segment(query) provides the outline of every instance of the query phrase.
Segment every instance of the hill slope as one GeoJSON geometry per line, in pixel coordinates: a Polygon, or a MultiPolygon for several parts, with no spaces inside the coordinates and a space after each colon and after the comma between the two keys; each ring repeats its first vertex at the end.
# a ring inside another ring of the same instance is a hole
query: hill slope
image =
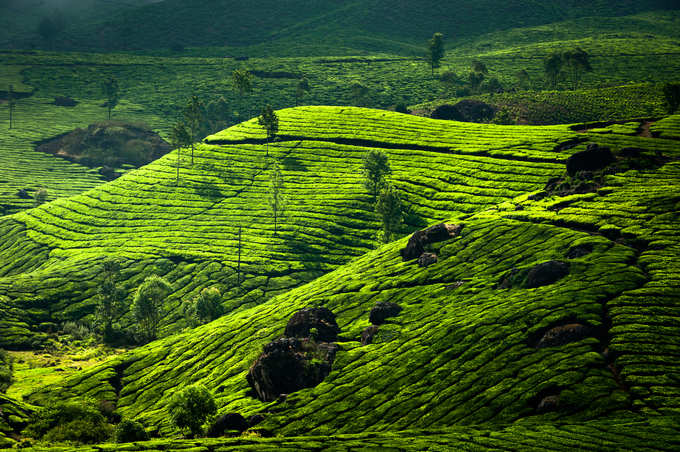
{"type": "Polygon", "coordinates": [[[241,3],[233,0],[213,0],[190,5],[180,0],[167,0],[132,9],[126,8],[109,19],[86,26],[80,20],[58,40],[66,48],[113,49],[133,49],[164,48],[174,43],[186,46],[243,46],[275,41],[313,40],[322,35],[329,41],[342,45],[342,40],[352,38],[354,49],[371,48],[376,40],[401,42],[406,51],[411,44],[422,45],[422,41],[436,31],[441,31],[454,40],[473,37],[485,33],[522,26],[546,24],[583,16],[617,16],[658,9],[673,9],[677,6],[663,0],[604,2],[540,2],[529,0],[514,0],[510,2],[457,0],[442,3],[434,1],[405,2],[393,0],[356,1],[352,0],[334,1],[323,0],[279,2],[268,0],[243,8],[241,3]]]}
{"type": "MultiPolygon", "coordinates": [[[[172,190],[172,156],[79,197],[61,201],[5,219],[3,227],[13,227],[18,249],[3,254],[11,280],[30,281],[23,288],[67,285],[81,294],[75,305],[87,306],[85,287],[97,277],[88,272],[100,255],[116,249],[140,274],[152,271],[153,258],[169,256],[189,263],[171,271],[179,297],[204,284],[219,280],[219,271],[203,269],[228,264],[234,238],[222,240],[238,224],[250,224],[249,253],[268,263],[263,268],[280,268],[284,255],[292,272],[301,264],[318,262],[322,271],[346,262],[346,258],[323,259],[334,251],[358,255],[370,246],[371,216],[359,213],[367,202],[356,178],[357,162],[368,145],[387,150],[396,169],[393,182],[426,223],[443,220],[464,225],[460,236],[432,247],[440,261],[426,268],[402,260],[398,252],[406,243],[406,238],[370,252],[304,286],[235,310],[211,324],[160,340],[33,393],[34,403],[55,395],[62,397],[88,396],[115,402],[121,413],[165,434],[172,433],[165,406],[178,386],[200,381],[215,393],[221,412],[264,413],[263,428],[285,435],[355,433],[519,422],[580,422],[676,414],[680,403],[674,359],[679,344],[676,332],[680,272],[673,260],[679,251],[677,206],[680,177],[677,140],[635,137],[639,123],[575,133],[568,127],[506,127],[451,123],[354,108],[306,107],[281,111],[281,140],[269,149],[284,160],[295,157],[297,170],[285,169],[289,195],[314,180],[317,199],[295,197],[282,231],[297,231],[307,254],[281,248],[291,235],[272,236],[260,207],[249,213],[231,203],[257,206],[263,185],[256,175],[236,197],[199,207],[183,185],[201,174],[183,167],[183,184],[172,190]],[[280,336],[291,314],[306,306],[326,306],[337,314],[342,333],[332,372],[321,385],[291,394],[284,400],[264,404],[251,396],[244,376],[264,344],[280,336]],[[563,160],[589,143],[611,146],[620,157],[617,171],[603,176],[599,190],[576,194],[534,196],[550,178],[564,176],[563,160]],[[368,311],[378,300],[400,303],[404,311],[381,328],[372,345],[360,346],[358,336],[368,324],[368,311]],[[523,278],[538,265],[553,260],[564,262],[569,275],[552,283],[529,287],[523,278]],[[343,230],[329,233],[310,216],[322,202],[333,223],[355,211],[351,224],[338,223],[343,230]],[[550,341],[560,328],[578,323],[587,332],[556,343],[550,341]],[[326,173],[311,170],[318,156],[337,158],[335,166],[325,161],[326,173]],[[538,409],[546,397],[559,397],[557,408],[538,409]],[[622,148],[642,148],[640,157],[623,157],[622,148]],[[255,237],[266,237],[269,255],[257,247],[255,237]],[[321,242],[321,238],[351,237],[350,242],[321,242]],[[174,204],[174,221],[152,218],[169,216],[174,204]],[[167,207],[148,209],[149,200],[167,207]],[[186,223],[192,212],[200,223],[186,223]],[[145,195],[131,203],[130,193],[145,195]],[[163,239],[153,229],[163,227],[163,239]]],[[[247,150],[262,154],[261,131],[248,122],[208,138],[198,153],[199,160],[229,155],[231,167],[262,168],[247,150]]],[[[655,126],[673,135],[677,117],[655,126]]],[[[14,295],[8,306],[21,306],[22,298],[14,295]]],[[[247,273],[257,274],[254,258],[247,273]]]]}

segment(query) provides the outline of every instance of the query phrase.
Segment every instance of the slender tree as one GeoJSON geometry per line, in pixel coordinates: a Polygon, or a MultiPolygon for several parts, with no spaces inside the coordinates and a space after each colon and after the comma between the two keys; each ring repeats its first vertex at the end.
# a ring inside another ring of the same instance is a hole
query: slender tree
{"type": "Polygon", "coordinates": [[[556,88],[561,74],[563,69],[564,63],[563,55],[559,52],[554,52],[544,59],[544,71],[547,81],[554,90],[556,88]]]}
{"type": "Polygon", "coordinates": [[[237,286],[240,290],[241,274],[241,261],[242,239],[242,228],[243,227],[239,226],[238,237],[238,251],[237,272],[237,286]]]}
{"type": "Polygon", "coordinates": [[[680,83],[667,83],[663,86],[663,90],[666,107],[669,114],[673,114],[677,111],[680,106],[680,83]]]}
{"type": "Polygon", "coordinates": [[[176,164],[177,173],[176,184],[179,185],[179,180],[181,157],[181,151],[182,147],[187,146],[191,143],[191,138],[186,128],[182,122],[178,121],[174,126],[170,134],[170,143],[173,149],[177,149],[177,166],[176,164]]]}
{"type": "Polygon", "coordinates": [[[54,42],[54,38],[60,33],[64,26],[64,22],[58,12],[54,12],[52,17],[46,17],[41,20],[38,25],[36,30],[43,40],[48,44],[50,48],[53,47],[54,42]]]}
{"type": "Polygon", "coordinates": [[[364,185],[373,196],[374,203],[380,191],[387,185],[386,178],[392,172],[388,160],[388,156],[383,152],[379,150],[370,150],[363,157],[363,163],[362,174],[365,176],[364,185]]]}
{"type": "Polygon", "coordinates": [[[16,105],[14,97],[13,87],[10,83],[8,93],[8,98],[9,120],[9,129],[13,129],[12,128],[14,124],[14,110],[16,105]]]}
{"type": "Polygon", "coordinates": [[[193,166],[194,160],[194,144],[204,119],[203,112],[204,108],[203,104],[196,95],[192,95],[187,104],[184,111],[184,119],[187,126],[186,128],[190,138],[191,146],[191,163],[193,166]]]}
{"type": "Polygon", "coordinates": [[[524,69],[522,69],[516,73],[517,82],[517,86],[521,89],[525,90],[529,88],[531,82],[529,73],[524,69]]]}
{"type": "Polygon", "coordinates": [[[265,128],[266,133],[267,137],[266,154],[268,157],[268,147],[269,141],[275,137],[278,132],[279,126],[279,120],[277,115],[273,109],[271,105],[267,105],[267,106],[263,108],[262,113],[258,120],[259,125],[265,128]]]}
{"type": "Polygon", "coordinates": [[[113,77],[108,77],[102,84],[102,90],[106,99],[106,105],[108,112],[108,119],[111,120],[111,113],[120,100],[119,95],[119,88],[118,81],[113,77]]]}
{"type": "Polygon", "coordinates": [[[102,267],[102,280],[98,290],[98,302],[95,316],[96,322],[101,328],[104,342],[107,343],[112,340],[114,335],[113,322],[115,318],[123,313],[124,308],[123,301],[125,297],[125,291],[117,285],[120,278],[120,262],[114,259],[110,258],[104,261],[102,267]]]}
{"type": "Polygon", "coordinates": [[[391,185],[387,184],[381,192],[377,199],[375,206],[376,213],[380,216],[383,226],[383,240],[386,244],[391,241],[394,233],[398,231],[399,227],[403,220],[402,205],[396,189],[391,185]]]}
{"type": "Polygon", "coordinates": [[[428,41],[428,45],[426,57],[429,64],[430,64],[432,72],[432,76],[434,77],[434,69],[440,67],[441,61],[444,57],[445,53],[443,38],[443,33],[434,33],[433,37],[428,41]]]}
{"type": "Polygon", "coordinates": [[[350,87],[350,94],[353,101],[355,105],[360,106],[365,106],[365,100],[369,92],[369,90],[366,86],[359,82],[354,82],[350,87]]]}
{"type": "Polygon", "coordinates": [[[242,102],[243,101],[244,95],[252,92],[252,74],[244,69],[237,69],[232,72],[232,86],[234,90],[238,91],[242,102]]]}
{"type": "Polygon", "coordinates": [[[306,77],[302,77],[298,82],[296,86],[295,102],[295,106],[298,106],[305,94],[305,93],[310,91],[310,87],[308,79],[306,77]]]}
{"type": "Polygon", "coordinates": [[[270,184],[270,191],[268,201],[269,206],[274,218],[274,235],[277,236],[277,221],[285,209],[285,198],[283,194],[284,184],[283,177],[277,161],[275,161],[273,169],[272,178],[270,184]]]}
{"type": "Polygon", "coordinates": [[[163,278],[157,275],[153,275],[146,278],[138,288],[132,307],[142,340],[147,341],[155,339],[157,335],[157,331],[161,316],[162,306],[166,297],[172,290],[171,285],[163,278]]]}
{"type": "Polygon", "coordinates": [[[562,54],[563,65],[570,73],[573,84],[573,89],[577,89],[584,72],[592,72],[592,67],[589,60],[589,54],[585,51],[579,48],[567,50],[562,54]]]}

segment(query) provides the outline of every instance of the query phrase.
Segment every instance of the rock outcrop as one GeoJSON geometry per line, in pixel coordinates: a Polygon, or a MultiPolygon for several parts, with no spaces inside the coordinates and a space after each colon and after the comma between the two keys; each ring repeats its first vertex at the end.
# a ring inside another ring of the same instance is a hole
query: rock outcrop
{"type": "Polygon", "coordinates": [[[322,343],[294,338],[280,338],[266,345],[262,353],[251,367],[247,375],[248,382],[259,399],[265,401],[272,401],[277,399],[280,395],[294,392],[304,388],[313,387],[320,383],[331,372],[331,366],[338,348],[337,344],[322,343]]]}
{"type": "Polygon", "coordinates": [[[379,325],[384,323],[387,318],[394,317],[400,313],[402,309],[398,304],[391,302],[378,302],[371,310],[369,316],[369,321],[374,325],[379,325]]]}
{"type": "Polygon", "coordinates": [[[406,247],[400,250],[401,257],[405,261],[416,259],[420,257],[425,251],[426,245],[443,241],[453,238],[461,231],[463,225],[455,225],[442,223],[430,227],[426,229],[414,232],[410,238],[406,247]]]}
{"type": "Polygon", "coordinates": [[[568,157],[566,165],[568,174],[572,176],[581,171],[595,171],[603,169],[615,162],[615,157],[609,148],[605,147],[601,147],[596,144],[591,144],[587,146],[586,151],[578,152],[568,157]]]}
{"type": "Polygon", "coordinates": [[[290,337],[305,338],[310,337],[310,331],[316,328],[315,340],[323,342],[331,342],[335,341],[340,330],[337,324],[335,315],[328,309],[323,306],[318,308],[306,308],[296,312],[290,319],[287,325],[284,333],[286,337],[290,337]]]}
{"type": "Polygon", "coordinates": [[[249,428],[249,424],[241,414],[237,413],[226,413],[226,414],[219,416],[209,428],[207,434],[208,437],[218,437],[223,435],[228,431],[234,431],[243,432],[249,428]]]}
{"type": "Polygon", "coordinates": [[[541,263],[531,268],[528,272],[525,287],[530,288],[535,288],[555,283],[556,282],[569,274],[570,268],[568,263],[553,260],[541,263]]]}

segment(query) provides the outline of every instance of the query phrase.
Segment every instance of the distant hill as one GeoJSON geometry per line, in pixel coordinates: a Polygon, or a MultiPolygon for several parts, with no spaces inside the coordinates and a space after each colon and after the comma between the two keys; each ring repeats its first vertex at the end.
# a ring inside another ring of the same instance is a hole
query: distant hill
{"type": "MultiPolygon", "coordinates": [[[[188,2],[181,0],[166,0],[133,8],[127,2],[112,12],[109,4],[105,19],[102,15],[68,16],[70,24],[54,41],[59,48],[114,50],[134,50],[188,46],[244,46],[283,41],[310,40],[342,46],[349,39],[357,49],[375,50],[380,46],[375,40],[389,40],[419,45],[436,31],[443,32],[449,40],[456,41],[489,32],[518,27],[546,24],[586,16],[618,16],[658,9],[678,9],[671,1],[659,0],[606,2],[598,0],[591,2],[573,1],[569,2],[520,0],[503,1],[491,0],[462,0],[445,2],[430,0],[411,2],[397,0],[339,1],[320,0],[292,1],[263,0],[244,7],[242,2],[235,0],[212,0],[201,2],[188,2]]],[[[30,42],[42,46],[47,44],[34,39],[26,41],[0,41],[0,46],[16,47],[30,42]]],[[[284,45],[280,52],[286,53],[284,45]]]]}

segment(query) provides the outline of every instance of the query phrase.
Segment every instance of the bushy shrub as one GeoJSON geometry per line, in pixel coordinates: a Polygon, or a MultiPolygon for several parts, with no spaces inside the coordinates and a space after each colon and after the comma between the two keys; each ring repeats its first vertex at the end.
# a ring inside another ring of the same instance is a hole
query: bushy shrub
{"type": "Polygon", "coordinates": [[[41,188],[35,192],[34,199],[35,206],[39,206],[45,203],[47,199],[48,195],[47,189],[41,188]]]}
{"type": "Polygon", "coordinates": [[[115,443],[122,443],[138,441],[144,441],[150,439],[145,429],[139,422],[128,419],[123,419],[116,427],[114,434],[115,443]]]}
{"type": "Polygon", "coordinates": [[[0,393],[4,393],[13,382],[13,362],[11,356],[4,350],[0,349],[0,393]]]}
{"type": "Polygon", "coordinates": [[[201,433],[203,424],[216,413],[217,407],[212,395],[203,385],[192,385],[174,394],[168,407],[172,421],[178,427],[183,430],[188,429],[193,436],[201,433]]]}
{"type": "Polygon", "coordinates": [[[187,302],[185,309],[185,313],[190,323],[195,324],[207,323],[218,318],[224,313],[224,309],[221,303],[222,296],[219,290],[215,287],[203,288],[195,298],[187,302]]]}
{"type": "Polygon", "coordinates": [[[77,323],[72,321],[68,321],[63,324],[62,329],[62,334],[71,336],[74,340],[83,340],[89,338],[91,335],[91,331],[89,327],[83,324],[77,323]]]}
{"type": "Polygon", "coordinates": [[[72,401],[66,402],[62,401],[50,405],[37,411],[33,419],[25,431],[27,436],[52,442],[71,442],[88,444],[102,442],[108,439],[113,428],[105,422],[105,418],[93,404],[83,401],[72,401]]]}

